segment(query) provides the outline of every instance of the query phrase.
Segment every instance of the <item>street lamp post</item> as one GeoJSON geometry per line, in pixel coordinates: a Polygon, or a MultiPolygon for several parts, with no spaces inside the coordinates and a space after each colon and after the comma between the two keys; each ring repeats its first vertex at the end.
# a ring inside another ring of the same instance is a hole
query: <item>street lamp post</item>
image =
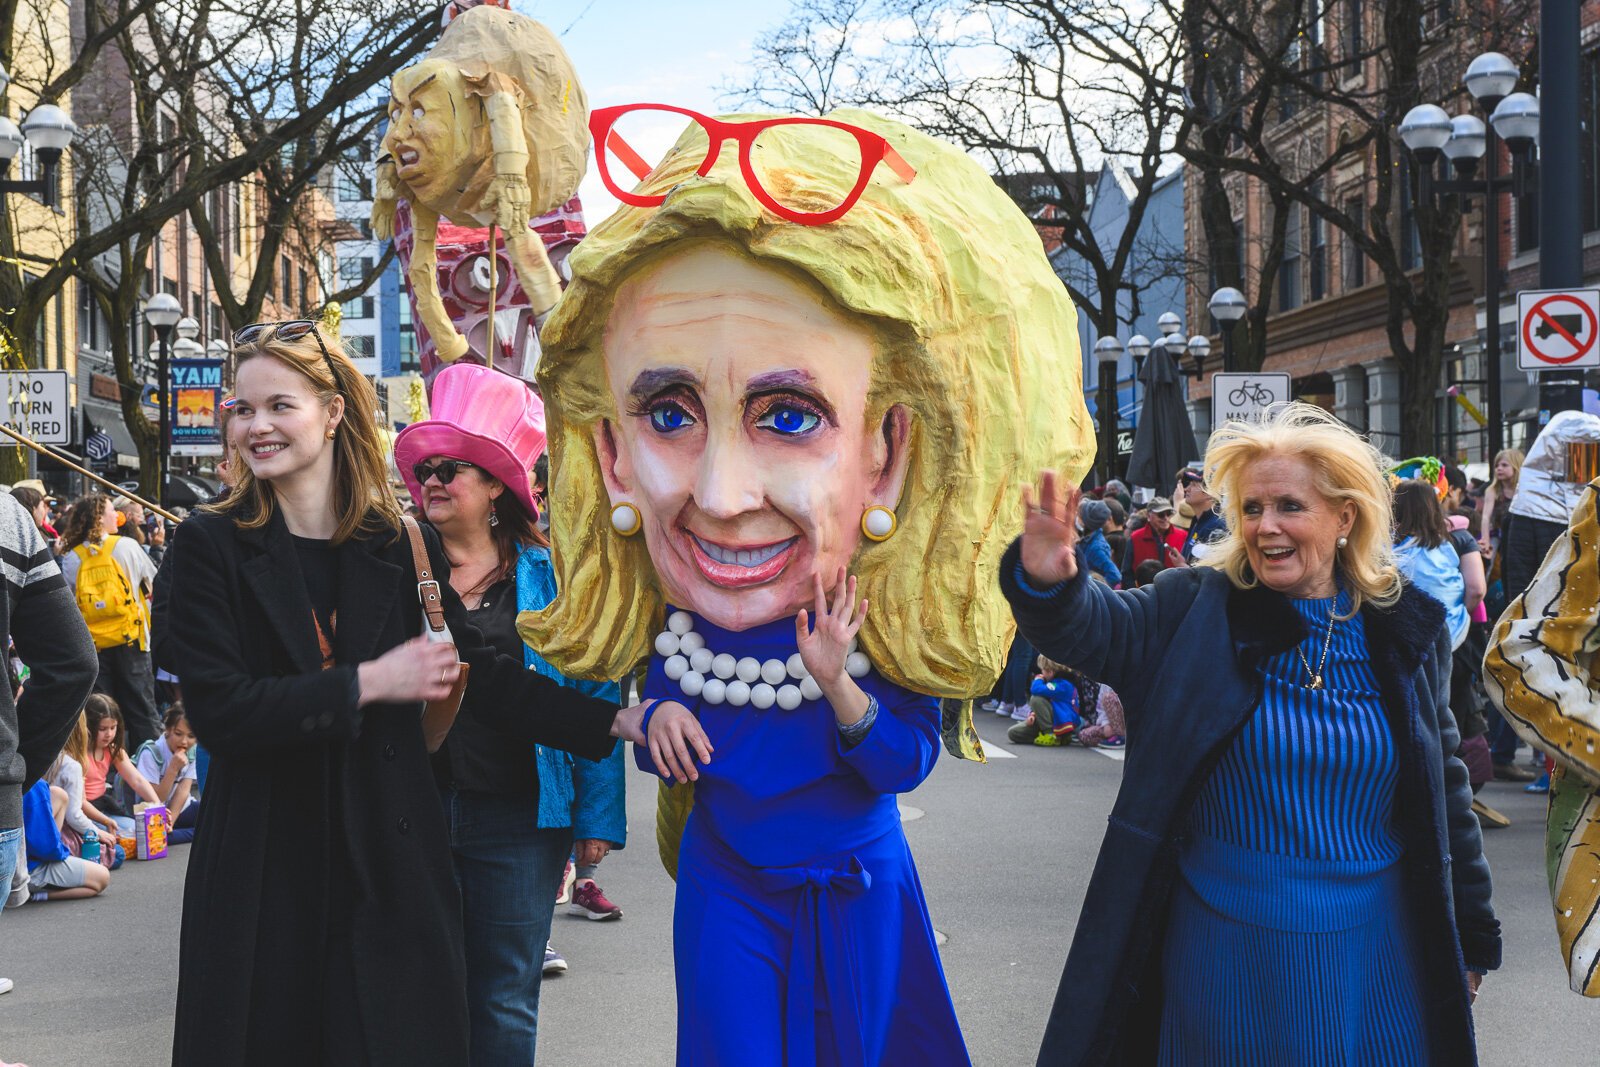
{"type": "Polygon", "coordinates": [[[1234,325],[1246,314],[1248,307],[1244,294],[1235,287],[1221,287],[1208,300],[1208,308],[1218,327],[1223,343],[1223,371],[1234,370],[1234,325]]]}
{"type": "Polygon", "coordinates": [[[1538,101],[1528,94],[1510,92],[1520,77],[1517,65],[1501,53],[1487,52],[1473,59],[1462,80],[1480,107],[1491,117],[1487,125],[1473,114],[1451,117],[1436,105],[1421,105],[1408,112],[1399,128],[1400,137],[1417,162],[1421,196],[1483,196],[1484,219],[1484,285],[1486,312],[1485,370],[1485,397],[1488,410],[1488,458],[1491,463],[1504,447],[1504,416],[1502,408],[1501,307],[1501,280],[1499,198],[1505,191],[1520,192],[1525,182],[1525,172],[1538,130],[1538,101]],[[1499,145],[1502,140],[1512,153],[1514,171],[1510,177],[1499,174],[1499,145]],[[1458,176],[1453,180],[1434,177],[1433,170],[1445,158],[1458,176]],[[1475,175],[1480,158],[1486,163],[1482,179],[1475,175]]]}
{"type": "Polygon", "coordinates": [[[1099,372],[1097,406],[1099,415],[1100,447],[1104,459],[1102,485],[1116,477],[1115,469],[1118,416],[1116,389],[1118,364],[1124,351],[1124,344],[1115,335],[1099,338],[1094,347],[1099,372]]]}
{"type": "Polygon", "coordinates": [[[1136,413],[1135,419],[1142,412],[1139,385],[1145,360],[1151,351],[1152,342],[1142,334],[1135,334],[1126,342],[1126,350],[1132,359],[1134,367],[1133,381],[1131,385],[1132,401],[1132,408],[1136,413]]]}
{"type": "MultiPolygon", "coordinates": [[[[77,128],[60,107],[45,102],[36,106],[28,112],[20,128],[10,119],[0,115],[0,193],[38,194],[48,206],[55,207],[57,202],[57,171],[62,154],[70,146],[77,128]],[[12,162],[25,144],[32,146],[42,166],[42,176],[29,180],[4,180],[12,162]]],[[[0,66],[0,92],[10,81],[9,75],[0,66]]]]}
{"type": "Polygon", "coordinates": [[[158,292],[145,303],[144,312],[145,322],[155,331],[158,341],[158,395],[160,399],[157,484],[157,503],[166,507],[170,441],[169,410],[169,337],[182,316],[182,307],[173,295],[158,292]]]}

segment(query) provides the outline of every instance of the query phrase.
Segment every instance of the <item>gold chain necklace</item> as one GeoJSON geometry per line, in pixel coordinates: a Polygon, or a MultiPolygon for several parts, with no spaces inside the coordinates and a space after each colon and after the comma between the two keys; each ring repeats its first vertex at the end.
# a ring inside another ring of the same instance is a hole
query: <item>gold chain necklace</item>
{"type": "Polygon", "coordinates": [[[1317,669],[1313,671],[1300,646],[1296,645],[1296,650],[1300,657],[1306,672],[1310,677],[1310,681],[1305,687],[1312,690],[1320,689],[1323,685],[1323,679],[1322,672],[1325,668],[1331,644],[1331,637],[1337,605],[1337,595],[1329,610],[1329,618],[1323,648],[1317,669]]]}

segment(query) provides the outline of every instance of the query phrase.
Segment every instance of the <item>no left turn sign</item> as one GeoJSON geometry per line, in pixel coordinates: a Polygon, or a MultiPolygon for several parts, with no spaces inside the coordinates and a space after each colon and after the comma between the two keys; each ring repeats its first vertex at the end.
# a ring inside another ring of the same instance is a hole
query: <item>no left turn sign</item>
{"type": "Polygon", "coordinates": [[[1600,289],[1523,291],[1518,293],[1518,367],[1523,370],[1536,371],[1570,367],[1600,367],[1600,289]]]}

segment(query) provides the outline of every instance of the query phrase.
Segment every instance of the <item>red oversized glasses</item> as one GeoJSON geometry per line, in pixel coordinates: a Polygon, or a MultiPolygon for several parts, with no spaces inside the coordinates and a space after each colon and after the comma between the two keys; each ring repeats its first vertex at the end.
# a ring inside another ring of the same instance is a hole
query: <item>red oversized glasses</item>
{"type": "Polygon", "coordinates": [[[590,115],[590,129],[595,143],[600,176],[607,189],[621,202],[638,207],[657,207],[665,201],[667,193],[641,194],[625,190],[612,177],[608,151],[639,181],[647,177],[654,169],[616,130],[617,121],[627,115],[661,112],[688,117],[705,131],[708,141],[707,154],[695,172],[704,178],[716,162],[723,143],[731,138],[739,144],[741,172],[748,187],[762,205],[785,220],[806,225],[822,225],[838,220],[857,203],[878,163],[887,163],[904,182],[910,183],[917,173],[882,135],[851,124],[823,118],[791,117],[734,122],[719,120],[685,108],[661,104],[632,104],[595,109],[590,115]],[[757,158],[767,149],[779,147],[785,133],[800,127],[838,131],[835,140],[841,154],[854,152],[860,167],[854,185],[838,204],[823,210],[806,210],[799,204],[815,205],[819,189],[793,187],[791,175],[776,196],[762,180],[757,158]],[[795,203],[784,203],[780,196],[795,198],[795,203]]]}

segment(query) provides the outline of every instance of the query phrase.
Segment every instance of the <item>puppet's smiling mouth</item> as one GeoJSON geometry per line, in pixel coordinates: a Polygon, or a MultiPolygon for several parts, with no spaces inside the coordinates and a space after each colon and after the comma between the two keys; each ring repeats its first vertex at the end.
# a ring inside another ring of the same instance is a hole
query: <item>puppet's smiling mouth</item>
{"type": "Polygon", "coordinates": [[[792,558],[799,541],[798,537],[768,545],[738,548],[716,544],[686,531],[696,564],[703,575],[714,584],[725,587],[741,587],[762,584],[773,579],[782,572],[792,558]]]}

